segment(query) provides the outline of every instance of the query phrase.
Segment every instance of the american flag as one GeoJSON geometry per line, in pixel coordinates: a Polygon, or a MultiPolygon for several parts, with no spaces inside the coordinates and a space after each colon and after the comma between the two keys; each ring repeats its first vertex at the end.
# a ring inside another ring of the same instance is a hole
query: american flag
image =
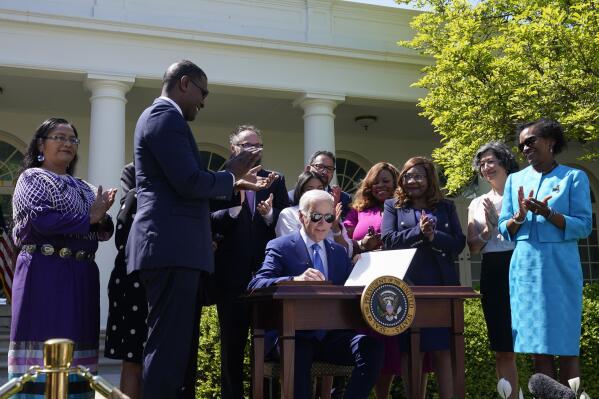
{"type": "Polygon", "coordinates": [[[0,237],[0,278],[4,292],[8,301],[10,302],[12,297],[12,285],[16,262],[17,250],[9,234],[9,231],[5,226],[2,219],[0,227],[1,232],[0,237]]]}

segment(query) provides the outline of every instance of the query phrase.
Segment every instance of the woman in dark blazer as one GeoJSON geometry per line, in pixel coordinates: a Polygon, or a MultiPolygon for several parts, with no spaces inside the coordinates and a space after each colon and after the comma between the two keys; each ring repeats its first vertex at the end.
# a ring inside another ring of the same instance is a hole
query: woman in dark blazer
{"type": "MultiPolygon", "coordinates": [[[[385,201],[381,231],[384,249],[397,249],[418,248],[404,279],[411,285],[460,285],[454,264],[455,259],[465,246],[465,237],[462,231],[454,203],[443,198],[433,163],[424,157],[413,157],[406,162],[400,172],[398,187],[393,198],[385,201]]],[[[449,348],[450,333],[448,328],[428,328],[421,331],[421,353],[430,352],[433,359],[433,367],[439,383],[440,399],[449,399],[454,395],[451,359],[449,348]]],[[[400,336],[402,350],[407,350],[408,344],[407,335],[400,336]]]]}

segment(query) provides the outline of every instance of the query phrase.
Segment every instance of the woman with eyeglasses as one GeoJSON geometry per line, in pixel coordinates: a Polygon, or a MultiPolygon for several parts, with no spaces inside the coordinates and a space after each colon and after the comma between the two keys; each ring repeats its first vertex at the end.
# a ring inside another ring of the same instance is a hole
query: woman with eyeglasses
{"type": "MultiPolygon", "coordinates": [[[[18,179],[13,196],[14,240],[19,250],[13,284],[12,313],[8,366],[9,378],[18,377],[34,365],[42,365],[44,341],[51,338],[67,338],[74,341],[73,366],[85,366],[95,373],[97,369],[100,309],[99,298],[99,273],[94,257],[99,241],[109,240],[113,232],[113,223],[106,213],[114,201],[116,189],[105,191],[73,176],[79,142],[76,127],[64,119],[50,118],[41,124],[32,138],[24,159],[24,167],[18,179]]],[[[86,381],[75,374],[69,377],[69,398],[94,398],[94,392],[86,381]]],[[[43,398],[46,377],[42,375],[33,382],[28,382],[17,397],[43,398]]]]}
{"type": "Polygon", "coordinates": [[[519,172],[509,175],[505,184],[504,199],[499,220],[499,229],[503,236],[516,244],[510,265],[509,280],[514,352],[533,354],[535,371],[555,378],[554,356],[559,356],[559,381],[566,386],[568,379],[580,376],[578,356],[580,343],[582,308],[582,289],[583,279],[577,242],[590,234],[592,227],[592,215],[589,180],[585,172],[558,163],[554,157],[564,149],[566,143],[562,127],[558,122],[548,119],[540,119],[521,126],[518,130],[519,149],[530,165],[519,172]]]}
{"type": "MultiPolygon", "coordinates": [[[[282,210],[279,215],[275,229],[276,238],[278,237],[299,231],[301,227],[301,223],[299,217],[299,200],[304,193],[314,189],[321,190],[325,190],[325,183],[322,176],[316,172],[306,171],[299,176],[293,195],[293,205],[282,210]]],[[[338,203],[335,209],[335,214],[331,220],[326,221],[333,224],[327,239],[338,243],[348,250],[351,257],[352,246],[351,242],[344,227],[341,222],[342,205],[338,203]]],[[[331,217],[327,215],[327,219],[331,217]]]]}
{"type": "MultiPolygon", "coordinates": [[[[454,203],[443,198],[433,162],[423,157],[413,157],[406,162],[399,174],[399,183],[393,198],[385,201],[381,232],[384,249],[401,249],[416,248],[417,250],[404,279],[411,285],[459,285],[459,280],[454,267],[454,261],[466,244],[454,203]]],[[[441,399],[450,399],[454,394],[454,388],[450,350],[450,332],[448,328],[422,328],[420,350],[422,354],[430,352],[433,362],[433,369],[436,375],[441,399]]],[[[406,334],[401,334],[400,339],[400,349],[407,351],[409,347],[409,341],[406,334]]],[[[420,369],[413,372],[420,373],[420,369]]]]}
{"type": "Polygon", "coordinates": [[[491,348],[495,353],[497,379],[505,378],[512,386],[511,399],[518,398],[518,380],[515,355],[513,348],[509,291],[509,266],[514,246],[513,242],[505,240],[497,230],[498,217],[501,207],[507,176],[518,171],[518,165],[514,155],[506,145],[499,142],[493,141],[481,146],[477,151],[473,160],[473,169],[492,186],[490,191],[473,199],[468,209],[468,237],[467,241],[471,254],[482,253],[482,258],[480,282],[481,301],[491,348]]]}

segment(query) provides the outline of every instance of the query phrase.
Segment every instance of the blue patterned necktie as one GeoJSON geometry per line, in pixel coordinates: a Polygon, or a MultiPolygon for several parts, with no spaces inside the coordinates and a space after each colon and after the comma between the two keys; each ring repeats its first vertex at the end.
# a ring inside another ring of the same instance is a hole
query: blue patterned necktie
{"type": "MultiPolygon", "coordinates": [[[[321,257],[319,254],[321,247],[315,242],[311,247],[313,252],[313,264],[314,268],[318,270],[325,276],[325,280],[328,279],[324,269],[324,265],[321,257]]],[[[326,330],[314,330],[313,335],[317,340],[322,341],[326,334],[326,330]]]]}
{"type": "Polygon", "coordinates": [[[327,276],[325,271],[323,262],[321,257],[319,254],[320,249],[321,251],[321,247],[316,243],[311,246],[311,247],[313,251],[313,262],[314,268],[320,271],[325,277],[327,280],[327,276]]]}

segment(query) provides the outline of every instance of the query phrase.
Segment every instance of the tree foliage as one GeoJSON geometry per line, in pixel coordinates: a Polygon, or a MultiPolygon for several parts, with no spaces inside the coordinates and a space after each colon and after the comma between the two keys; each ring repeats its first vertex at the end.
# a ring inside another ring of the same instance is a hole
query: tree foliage
{"type": "Polygon", "coordinates": [[[485,0],[473,5],[468,0],[397,0],[401,3],[411,3],[428,10],[414,18],[412,25],[416,32],[414,39],[399,43],[431,58],[433,62],[424,68],[422,78],[414,85],[428,90],[427,95],[419,101],[423,116],[428,118],[437,132],[442,136],[441,146],[433,152],[433,159],[443,167],[448,178],[447,189],[454,193],[469,183],[473,175],[470,165],[473,154],[479,146],[490,140],[514,140],[514,131],[517,124],[544,116],[559,120],[564,126],[569,140],[582,143],[584,151],[581,158],[587,160],[599,159],[599,148],[595,145],[599,134],[599,0],[485,0]]]}

